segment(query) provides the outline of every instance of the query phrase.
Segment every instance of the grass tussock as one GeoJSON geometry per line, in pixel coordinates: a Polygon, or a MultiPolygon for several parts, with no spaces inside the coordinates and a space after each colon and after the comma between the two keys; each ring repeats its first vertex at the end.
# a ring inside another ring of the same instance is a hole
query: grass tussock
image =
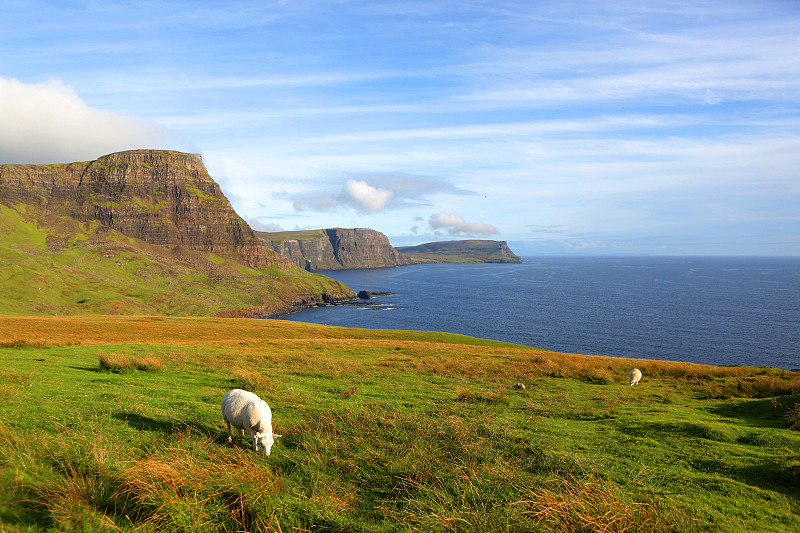
{"type": "Polygon", "coordinates": [[[671,509],[662,502],[653,498],[646,498],[642,501],[635,501],[609,482],[595,476],[589,476],[582,479],[571,477],[555,480],[544,486],[531,491],[530,497],[515,504],[522,508],[524,514],[532,515],[541,526],[552,533],[598,532],[606,533],[639,532],[653,533],[686,530],[689,520],[671,509]]]}
{"type": "Polygon", "coordinates": [[[234,387],[237,388],[252,391],[272,391],[277,389],[278,383],[277,379],[273,377],[264,375],[260,372],[255,370],[238,369],[233,372],[234,380],[234,387]]]}
{"type": "Polygon", "coordinates": [[[703,398],[719,399],[740,398],[768,398],[778,396],[790,396],[800,393],[800,380],[795,372],[785,372],[772,376],[768,375],[735,377],[717,377],[695,384],[694,387],[703,398]]]}
{"type": "Polygon", "coordinates": [[[506,391],[502,389],[488,390],[470,390],[462,388],[458,390],[454,401],[468,403],[482,403],[492,405],[505,404],[505,405],[509,404],[509,400],[506,395],[506,391]]]}
{"type": "Polygon", "coordinates": [[[787,408],[785,412],[785,416],[789,424],[788,429],[798,431],[800,431],[800,403],[796,402],[793,407],[787,408]]]}
{"type": "Polygon", "coordinates": [[[29,348],[44,349],[49,348],[53,345],[42,341],[14,340],[8,341],[0,342],[0,348],[11,348],[16,349],[25,348],[29,348]]]}
{"type": "Polygon", "coordinates": [[[47,450],[30,448],[23,435],[0,428],[1,460],[6,468],[19,471],[26,462],[43,465],[8,484],[4,478],[5,495],[0,496],[0,505],[6,497],[23,509],[18,513],[37,516],[37,530],[70,531],[280,531],[274,506],[280,503],[279,497],[285,491],[284,478],[279,474],[273,474],[259,457],[240,449],[230,453],[211,438],[190,428],[174,435],[174,445],[159,445],[152,448],[149,456],[137,458],[102,436],[70,436],[47,450]]]}
{"type": "Polygon", "coordinates": [[[231,530],[249,530],[258,523],[265,525],[270,514],[269,504],[283,488],[282,477],[270,473],[264,466],[256,463],[258,457],[243,452],[230,456],[222,456],[211,449],[211,442],[202,443],[203,452],[211,454],[212,458],[203,458],[187,452],[181,447],[165,448],[157,455],[136,461],[118,479],[116,499],[126,503],[126,515],[161,530],[173,530],[191,526],[208,531],[225,524],[231,530]]]}
{"type": "Polygon", "coordinates": [[[164,368],[164,364],[160,359],[152,357],[132,357],[122,354],[100,350],[98,354],[100,369],[118,373],[136,370],[148,372],[161,372],[164,368]]]}

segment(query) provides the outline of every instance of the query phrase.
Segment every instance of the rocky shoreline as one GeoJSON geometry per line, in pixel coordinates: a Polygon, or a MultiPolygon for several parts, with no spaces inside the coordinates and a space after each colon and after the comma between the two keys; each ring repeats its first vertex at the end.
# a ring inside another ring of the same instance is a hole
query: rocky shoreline
{"type": "Polygon", "coordinates": [[[321,300],[317,299],[310,301],[304,301],[299,308],[289,312],[295,312],[301,309],[319,307],[355,306],[380,306],[384,304],[370,301],[374,296],[389,296],[396,293],[385,291],[376,291],[362,290],[357,293],[358,298],[354,299],[343,299],[339,298],[333,299],[330,298],[321,300]]]}

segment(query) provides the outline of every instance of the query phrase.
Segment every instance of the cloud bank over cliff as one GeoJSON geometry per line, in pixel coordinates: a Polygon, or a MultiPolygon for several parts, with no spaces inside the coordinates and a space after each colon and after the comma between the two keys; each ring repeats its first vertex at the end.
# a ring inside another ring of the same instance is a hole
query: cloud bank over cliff
{"type": "Polygon", "coordinates": [[[0,162],[34,164],[71,162],[81,160],[92,160],[102,155],[123,150],[145,148],[167,148],[170,144],[187,145],[180,142],[178,135],[154,123],[129,116],[93,108],[86,104],[71,87],[56,79],[34,84],[27,84],[15,79],[0,78],[0,162]]]}

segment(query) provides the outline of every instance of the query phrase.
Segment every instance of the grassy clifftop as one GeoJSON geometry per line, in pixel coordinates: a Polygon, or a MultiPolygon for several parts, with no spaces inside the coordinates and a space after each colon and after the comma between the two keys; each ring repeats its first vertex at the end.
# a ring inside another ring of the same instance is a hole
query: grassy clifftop
{"type": "Polygon", "coordinates": [[[610,531],[795,531],[800,529],[800,484],[793,468],[800,464],[800,433],[788,429],[800,417],[800,374],[772,369],[736,368],[564,354],[450,334],[337,328],[283,321],[100,316],[92,317],[0,317],[0,530],[21,531],[610,531]],[[279,438],[269,459],[253,453],[242,438],[228,445],[218,406],[223,393],[235,386],[254,391],[271,405],[279,438]],[[642,384],[630,388],[625,377],[633,364],[644,371],[642,384]]]}
{"type": "Polygon", "coordinates": [[[460,240],[454,241],[433,242],[416,246],[398,247],[397,251],[414,263],[442,263],[446,262],[467,263],[520,263],[522,260],[512,252],[505,241],[481,240],[460,240]]]}

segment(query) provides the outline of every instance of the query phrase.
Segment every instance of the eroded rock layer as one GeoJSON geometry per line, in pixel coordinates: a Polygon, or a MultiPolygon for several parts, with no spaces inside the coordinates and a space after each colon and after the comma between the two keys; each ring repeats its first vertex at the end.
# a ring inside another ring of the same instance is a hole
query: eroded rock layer
{"type": "Polygon", "coordinates": [[[346,229],[337,228],[333,229],[312,230],[293,232],[255,232],[267,247],[289,258],[297,265],[309,271],[389,267],[409,264],[408,260],[400,255],[391,245],[386,235],[375,230],[363,228],[346,229]]]}
{"type": "Polygon", "coordinates": [[[160,150],[133,150],[106,155],[94,161],[46,165],[0,165],[0,202],[9,205],[17,202],[41,206],[50,214],[70,216],[81,221],[96,221],[127,236],[167,248],[179,247],[215,253],[224,256],[238,258],[250,266],[261,269],[276,263],[286,264],[286,259],[264,247],[248,225],[237,215],[217,184],[209,175],[199,155],[160,150]]]}

